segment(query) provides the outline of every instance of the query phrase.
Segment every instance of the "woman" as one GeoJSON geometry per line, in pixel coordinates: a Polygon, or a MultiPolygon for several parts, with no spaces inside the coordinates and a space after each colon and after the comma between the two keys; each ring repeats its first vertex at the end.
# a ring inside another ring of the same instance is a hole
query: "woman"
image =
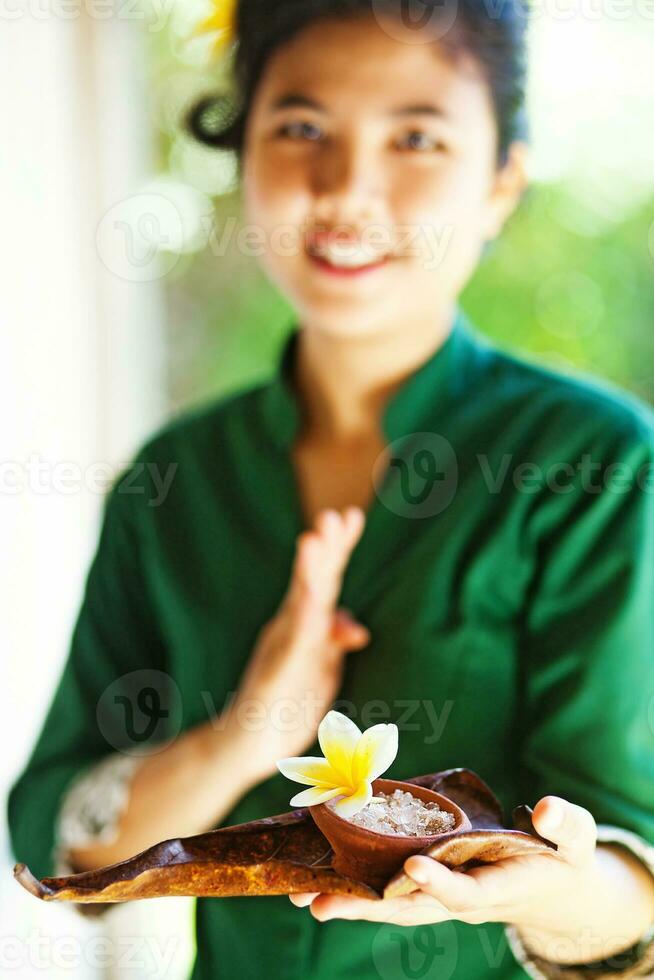
{"type": "Polygon", "coordinates": [[[654,553],[654,419],[646,405],[605,385],[532,366],[484,341],[462,314],[457,301],[486,248],[518,204],[526,184],[523,118],[525,13],[514,4],[429,5],[420,23],[407,19],[405,5],[364,0],[243,0],[238,7],[236,74],[243,105],[225,133],[211,134],[203,105],[191,117],[195,134],[240,153],[247,218],[266,239],[265,270],[298,312],[274,379],[180,418],[149,439],[112,491],[64,674],[31,759],[11,794],[9,812],[15,854],[41,876],[53,873],[55,855],[81,870],[120,861],[155,842],[284,811],[294,790],[274,766],[278,758],[315,753],[318,722],[333,705],[364,727],[383,720],[398,723],[401,745],[389,779],[467,765],[491,784],[506,808],[531,802],[538,831],[559,845],[564,863],[540,855],[458,875],[425,858],[406,862],[422,891],[391,904],[323,895],[199,900],[194,977],[465,977],[578,976],[571,964],[601,962],[592,977],[646,969],[645,938],[654,917],[654,839],[652,678],[654,553]],[[92,823],[102,785],[116,804],[92,823]]]}

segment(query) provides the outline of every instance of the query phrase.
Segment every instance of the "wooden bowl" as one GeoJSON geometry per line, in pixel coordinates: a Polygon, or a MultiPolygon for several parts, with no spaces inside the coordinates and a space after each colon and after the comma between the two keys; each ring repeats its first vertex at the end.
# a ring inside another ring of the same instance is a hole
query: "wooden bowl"
{"type": "Polygon", "coordinates": [[[383,792],[389,794],[398,788],[425,802],[434,802],[442,809],[453,814],[455,818],[454,826],[447,831],[427,836],[411,836],[384,834],[361,827],[338,815],[325,803],[309,807],[309,812],[318,827],[330,843],[334,853],[331,866],[338,873],[363,882],[381,893],[389,878],[401,868],[406,858],[421,851],[448,834],[457,833],[471,829],[471,824],[465,812],[450,799],[434,791],[406,782],[380,778],[372,782],[373,795],[383,792]]]}

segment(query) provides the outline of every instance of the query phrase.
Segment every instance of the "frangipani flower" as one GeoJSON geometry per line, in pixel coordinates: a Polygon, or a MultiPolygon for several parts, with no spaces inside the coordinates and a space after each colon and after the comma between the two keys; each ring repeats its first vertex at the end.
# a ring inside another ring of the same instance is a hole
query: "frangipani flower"
{"type": "Polygon", "coordinates": [[[372,781],[378,778],[392,763],[398,752],[398,730],[395,724],[377,724],[362,732],[352,720],[338,711],[330,710],[321,721],[318,730],[318,740],[325,757],[294,757],[277,760],[277,766],[282,774],[295,781],[312,787],[293,796],[290,801],[291,806],[308,806],[321,804],[336,796],[344,796],[334,804],[335,813],[348,819],[363,808],[372,798],[372,781]]]}
{"type": "Polygon", "coordinates": [[[211,0],[213,11],[196,26],[192,33],[193,37],[205,34],[216,34],[211,53],[216,56],[234,40],[236,10],[237,0],[211,0]]]}

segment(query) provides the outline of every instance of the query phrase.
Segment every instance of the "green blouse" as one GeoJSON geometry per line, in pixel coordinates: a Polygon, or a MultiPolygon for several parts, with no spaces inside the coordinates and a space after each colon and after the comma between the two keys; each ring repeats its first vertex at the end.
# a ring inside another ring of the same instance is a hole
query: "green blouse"
{"type": "MultiPolygon", "coordinates": [[[[363,727],[392,720],[400,729],[398,756],[386,774],[397,779],[462,765],[475,771],[494,789],[507,810],[553,792],[590,809],[597,821],[632,830],[654,844],[654,414],[643,402],[606,384],[540,367],[492,345],[459,311],[450,337],[391,397],[382,420],[393,453],[387,471],[375,474],[376,496],[345,576],[341,602],[372,631],[369,647],[348,656],[337,707],[363,727]]],[[[290,335],[272,380],[182,415],[152,435],[115,482],[106,501],[102,530],[62,677],[30,760],[10,793],[9,820],[15,856],[40,877],[53,874],[54,818],[67,787],[79,771],[116,750],[133,752],[147,742],[163,740],[220,712],[237,686],[261,626],[275,613],[289,581],[296,540],[304,525],[290,449],[301,421],[292,379],[297,334],[290,335]]],[[[525,976],[499,924],[402,927],[336,919],[321,924],[285,896],[198,900],[196,914],[198,953],[192,979],[324,980],[423,977],[510,980],[525,976]]],[[[245,795],[218,827],[286,811],[297,786],[277,773],[245,795]]],[[[321,754],[317,741],[305,754],[321,754]]]]}

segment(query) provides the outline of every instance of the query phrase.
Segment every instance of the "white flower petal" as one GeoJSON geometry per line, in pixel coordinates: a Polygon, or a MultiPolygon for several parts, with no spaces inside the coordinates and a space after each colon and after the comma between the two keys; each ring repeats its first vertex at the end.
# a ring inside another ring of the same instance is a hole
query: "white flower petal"
{"type": "Polygon", "coordinates": [[[348,787],[339,786],[334,788],[314,787],[300,792],[291,798],[290,805],[295,806],[310,806],[320,804],[330,799],[347,791],[348,787]]]}
{"type": "Polygon", "coordinates": [[[341,781],[353,787],[352,776],[352,757],[362,733],[356,724],[345,715],[335,710],[330,710],[321,721],[318,730],[318,738],[321,749],[332,768],[341,774],[341,781]]]}
{"type": "Polygon", "coordinates": [[[367,780],[371,781],[379,777],[392,763],[398,753],[398,730],[397,725],[391,723],[372,726],[363,733],[356,747],[352,767],[352,776],[354,784],[367,780]]]}
{"type": "Polygon", "coordinates": [[[281,773],[288,778],[300,783],[313,786],[318,785],[331,787],[338,785],[343,781],[341,776],[331,768],[327,760],[321,757],[291,757],[277,760],[276,764],[281,773]]]}
{"type": "Polygon", "coordinates": [[[366,780],[359,785],[354,793],[341,800],[337,801],[334,807],[335,812],[341,817],[348,818],[352,816],[360,810],[364,808],[371,799],[373,794],[371,783],[366,780]]]}

